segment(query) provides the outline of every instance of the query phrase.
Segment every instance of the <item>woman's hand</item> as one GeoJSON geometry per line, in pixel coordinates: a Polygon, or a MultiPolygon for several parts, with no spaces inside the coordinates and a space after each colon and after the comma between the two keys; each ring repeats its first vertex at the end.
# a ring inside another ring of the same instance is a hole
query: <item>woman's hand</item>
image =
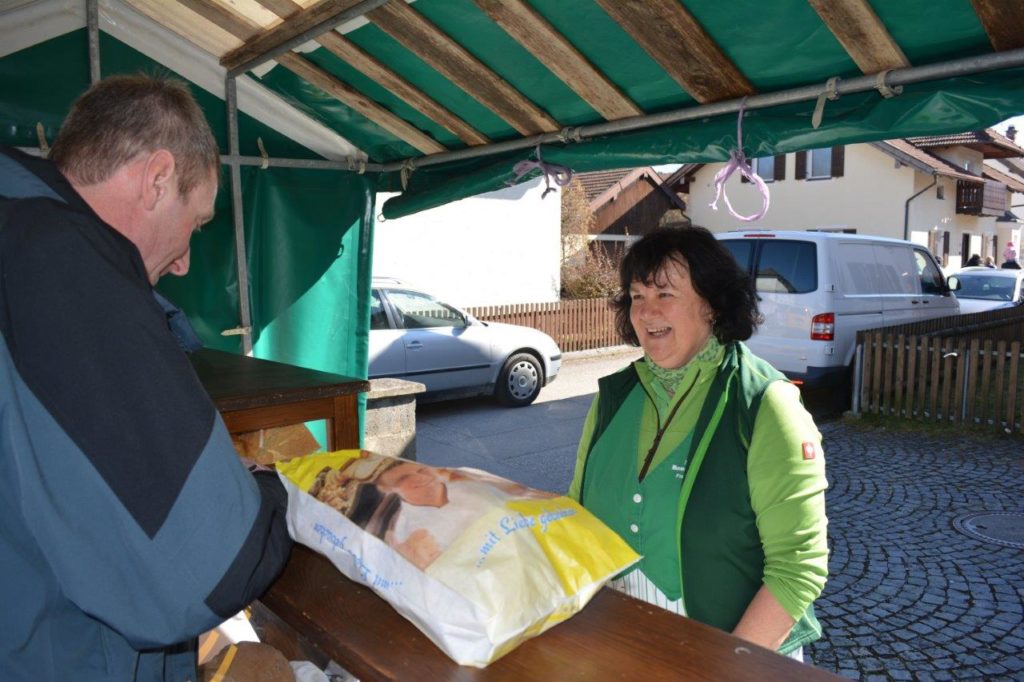
{"type": "Polygon", "coordinates": [[[771,593],[766,586],[762,586],[754,596],[732,634],[753,643],[772,650],[777,651],[789,634],[795,622],[771,593]]]}

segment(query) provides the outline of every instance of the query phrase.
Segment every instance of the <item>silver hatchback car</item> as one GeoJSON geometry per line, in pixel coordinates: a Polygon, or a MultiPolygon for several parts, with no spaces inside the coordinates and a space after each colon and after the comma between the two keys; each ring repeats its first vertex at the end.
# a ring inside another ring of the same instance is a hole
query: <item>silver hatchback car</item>
{"type": "Polygon", "coordinates": [[[1012,307],[1024,304],[1024,270],[1014,269],[997,269],[982,267],[966,267],[951,276],[949,284],[960,304],[960,313],[965,314],[1012,307]]]}
{"type": "Polygon", "coordinates": [[[481,321],[451,305],[393,279],[374,277],[372,286],[369,361],[369,378],[394,377],[422,383],[426,386],[425,401],[480,395],[494,395],[504,404],[516,407],[529,405],[538,397],[541,388],[557,378],[561,363],[561,351],[552,338],[543,332],[523,326],[481,321]]]}

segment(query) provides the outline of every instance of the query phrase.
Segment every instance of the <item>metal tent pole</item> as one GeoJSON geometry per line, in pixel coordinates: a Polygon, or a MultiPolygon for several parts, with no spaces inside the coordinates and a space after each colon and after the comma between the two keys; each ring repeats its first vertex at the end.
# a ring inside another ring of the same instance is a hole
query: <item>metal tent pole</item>
{"type": "Polygon", "coordinates": [[[382,165],[377,163],[367,163],[357,159],[347,158],[341,161],[333,161],[317,159],[297,159],[247,156],[226,154],[221,156],[221,164],[226,165],[236,164],[244,166],[258,166],[328,170],[334,170],[346,172],[377,172],[382,169],[382,165]]]}
{"type": "Polygon", "coordinates": [[[236,79],[229,75],[226,79],[226,92],[227,118],[230,156],[234,159],[229,165],[230,171],[232,207],[235,235],[236,255],[239,296],[240,327],[237,331],[242,337],[243,354],[252,356],[252,327],[248,283],[247,253],[245,241],[240,171],[240,166],[237,160],[239,153],[239,141],[236,79]]]}
{"type": "Polygon", "coordinates": [[[99,36],[98,19],[98,0],[86,0],[86,7],[88,43],[90,74],[90,84],[96,84],[101,78],[99,36]]]}
{"type": "MultiPolygon", "coordinates": [[[[566,128],[558,132],[546,133],[520,139],[418,157],[383,164],[383,172],[399,171],[405,168],[420,168],[455,161],[494,155],[509,151],[534,147],[539,144],[581,142],[588,138],[655,127],[678,122],[738,112],[741,106],[746,110],[766,108],[774,106],[815,100],[827,90],[822,85],[811,85],[778,92],[696,106],[652,115],[632,117],[594,125],[566,128]]],[[[890,88],[943,78],[955,77],[996,70],[1024,66],[1024,48],[998,53],[949,61],[931,65],[894,70],[877,74],[837,80],[834,93],[841,95],[868,91],[886,87],[890,88]]]]}

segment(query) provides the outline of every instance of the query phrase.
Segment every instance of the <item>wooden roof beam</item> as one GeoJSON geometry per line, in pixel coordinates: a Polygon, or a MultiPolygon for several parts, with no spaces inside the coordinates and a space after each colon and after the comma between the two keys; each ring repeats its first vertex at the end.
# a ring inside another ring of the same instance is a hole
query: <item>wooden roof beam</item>
{"type": "Polygon", "coordinates": [[[381,0],[324,0],[306,9],[271,29],[256,35],[239,47],[222,56],[221,65],[230,72],[234,72],[255,66],[262,57],[271,58],[321,34],[332,29],[339,24],[361,14],[359,10],[381,4],[381,0]]]}
{"type": "Polygon", "coordinates": [[[280,64],[308,82],[329,94],[398,138],[406,142],[422,153],[429,154],[445,151],[445,147],[429,136],[364,95],[294,52],[287,52],[275,58],[280,64]]]}
{"type": "MultiPolygon", "coordinates": [[[[452,133],[468,145],[488,144],[489,139],[462,119],[448,110],[348,39],[332,30],[325,33],[315,39],[321,45],[351,66],[376,82],[425,116],[452,133]]],[[[303,9],[295,0],[257,0],[259,4],[285,19],[303,9]]]]}
{"type": "Polygon", "coordinates": [[[494,20],[504,30],[575,92],[606,120],[614,120],[643,114],[642,110],[624,94],[541,15],[523,0],[474,0],[476,4],[494,20]]]}
{"type": "Polygon", "coordinates": [[[396,0],[366,13],[367,18],[428,64],[505,121],[522,135],[531,135],[559,130],[559,124],[499,76],[402,0],[396,0]]]}
{"type": "Polygon", "coordinates": [[[909,61],[872,8],[866,0],[807,0],[863,73],[868,75],[891,69],[904,68],[911,66],[909,61]]]}
{"type": "Polygon", "coordinates": [[[754,94],[754,89],[742,72],[738,69],[678,0],[595,0],[682,88],[701,104],[741,97],[754,94]]]}
{"type": "Polygon", "coordinates": [[[971,0],[977,15],[990,39],[991,44],[996,51],[1005,51],[1024,47],[1024,0],[971,0]]]}
{"type": "MultiPolygon", "coordinates": [[[[425,154],[444,152],[446,148],[421,131],[302,57],[290,51],[277,56],[276,61],[300,77],[329,94],[385,130],[425,154]]],[[[244,41],[261,34],[262,28],[244,16],[212,0],[178,0],[183,4],[213,23],[244,41]]]]}

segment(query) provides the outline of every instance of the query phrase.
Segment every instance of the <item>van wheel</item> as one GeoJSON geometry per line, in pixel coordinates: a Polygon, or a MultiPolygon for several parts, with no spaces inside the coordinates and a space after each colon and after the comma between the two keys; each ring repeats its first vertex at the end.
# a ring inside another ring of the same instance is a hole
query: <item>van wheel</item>
{"type": "Polygon", "coordinates": [[[513,407],[522,407],[531,404],[537,397],[543,384],[543,371],[537,359],[529,353],[518,353],[511,356],[505,363],[499,375],[496,390],[497,398],[502,404],[513,407]]]}

